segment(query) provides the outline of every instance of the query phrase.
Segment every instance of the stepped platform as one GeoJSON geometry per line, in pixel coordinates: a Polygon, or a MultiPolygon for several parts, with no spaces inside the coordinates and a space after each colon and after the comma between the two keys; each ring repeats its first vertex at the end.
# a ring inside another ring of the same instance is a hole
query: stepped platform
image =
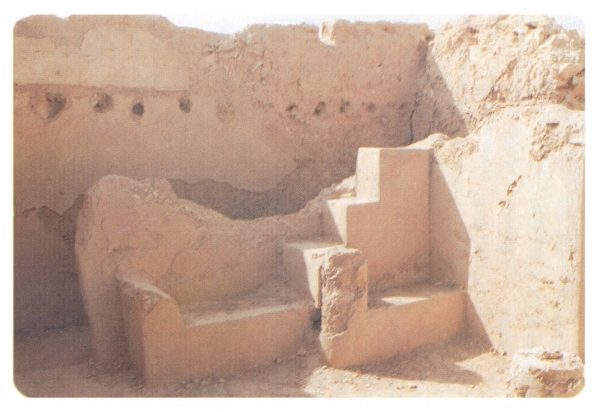
{"type": "Polygon", "coordinates": [[[332,336],[322,335],[321,341],[330,364],[337,367],[345,367],[383,360],[395,355],[407,353],[422,345],[441,343],[452,337],[463,329],[465,320],[464,314],[467,295],[463,290],[422,284],[418,284],[369,294],[367,310],[356,312],[344,333],[332,336]]]}
{"type": "Polygon", "coordinates": [[[244,223],[233,221],[178,198],[169,190],[150,188],[130,180],[112,177],[88,194],[80,237],[80,252],[84,259],[82,283],[86,292],[93,342],[97,354],[112,354],[116,343],[125,341],[134,366],[148,386],[239,373],[267,364],[296,352],[320,315],[320,342],[324,361],[341,368],[381,360],[410,351],[424,344],[441,343],[462,330],[465,322],[466,293],[459,289],[427,284],[430,278],[429,221],[429,182],[431,150],[362,148],[358,151],[355,196],[338,199],[322,198],[313,204],[314,221],[297,220],[303,215],[244,223]],[[293,229],[299,221],[310,227],[301,238],[293,229]],[[95,263],[95,258],[108,249],[115,253],[95,263]],[[264,228],[260,239],[251,232],[264,228]],[[126,203],[130,216],[122,215],[126,203]],[[172,284],[159,281],[167,276],[172,284]],[[113,236],[107,244],[106,232],[113,236]]]}

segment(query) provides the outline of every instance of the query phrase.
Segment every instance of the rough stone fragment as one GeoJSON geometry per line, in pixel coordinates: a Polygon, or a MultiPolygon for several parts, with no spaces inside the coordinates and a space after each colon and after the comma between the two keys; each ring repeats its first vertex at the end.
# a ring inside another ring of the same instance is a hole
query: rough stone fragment
{"type": "Polygon", "coordinates": [[[435,40],[430,48],[423,77],[423,85],[417,97],[417,106],[410,120],[415,142],[435,132],[444,132],[452,137],[463,136],[472,131],[491,114],[510,106],[530,106],[543,103],[560,104],[575,110],[583,110],[585,105],[585,95],[583,87],[578,87],[579,82],[584,83],[585,71],[585,40],[575,31],[566,31],[551,18],[543,16],[472,16],[450,22],[436,32],[435,40]],[[582,72],[581,79],[570,80],[582,72]]]}
{"type": "Polygon", "coordinates": [[[584,367],[582,362],[577,356],[557,350],[553,351],[542,347],[538,348],[520,350],[514,356],[510,368],[510,377],[508,383],[508,397],[571,397],[580,392],[584,384],[583,371],[584,367]]]}
{"type": "Polygon", "coordinates": [[[367,310],[367,276],[364,255],[358,250],[341,248],[330,250],[321,273],[322,281],[322,321],[322,333],[326,335],[334,335],[342,333],[347,329],[349,321],[355,312],[367,310]]]}

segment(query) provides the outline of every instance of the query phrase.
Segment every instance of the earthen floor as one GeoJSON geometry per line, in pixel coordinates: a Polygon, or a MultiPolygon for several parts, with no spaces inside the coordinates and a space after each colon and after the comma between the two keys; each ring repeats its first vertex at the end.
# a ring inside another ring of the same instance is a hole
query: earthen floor
{"type": "Polygon", "coordinates": [[[458,336],[444,344],[424,346],[406,355],[358,367],[339,369],[326,366],[319,356],[317,331],[307,338],[305,344],[294,356],[274,360],[273,364],[244,374],[184,382],[152,391],[143,385],[126,365],[111,373],[98,371],[89,360],[90,349],[87,328],[75,328],[16,335],[14,350],[15,384],[22,394],[33,397],[408,397],[506,397],[506,385],[509,362],[507,358],[474,344],[468,337],[458,336]]]}

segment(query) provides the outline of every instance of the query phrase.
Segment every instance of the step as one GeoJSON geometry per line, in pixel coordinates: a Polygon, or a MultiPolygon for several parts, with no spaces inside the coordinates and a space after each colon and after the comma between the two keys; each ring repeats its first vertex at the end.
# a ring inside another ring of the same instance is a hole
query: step
{"type": "Polygon", "coordinates": [[[319,240],[285,244],[283,247],[283,266],[290,279],[296,282],[297,287],[307,287],[313,299],[314,305],[317,308],[321,307],[321,285],[320,268],[325,264],[324,260],[330,252],[344,247],[339,244],[319,240]]]}
{"type": "Polygon", "coordinates": [[[363,147],[358,150],[357,156],[356,173],[356,196],[360,199],[366,199],[371,201],[378,202],[380,198],[380,183],[381,175],[380,161],[382,150],[399,150],[397,149],[388,149],[363,147]]]}
{"type": "Polygon", "coordinates": [[[323,223],[325,235],[347,247],[363,251],[369,263],[369,284],[379,284],[389,282],[398,285],[408,282],[424,281],[429,252],[429,175],[432,151],[417,149],[387,148],[360,148],[358,154],[356,176],[356,197],[323,200],[323,223]]]}
{"type": "Polygon", "coordinates": [[[440,299],[462,293],[462,289],[455,288],[450,286],[439,285],[423,284],[412,284],[382,291],[370,291],[368,305],[370,309],[373,309],[392,306],[400,306],[436,299],[440,299]]]}
{"type": "Polygon", "coordinates": [[[373,342],[368,350],[375,351],[375,358],[384,359],[386,353],[390,356],[401,353],[405,353],[426,344],[442,343],[463,329],[465,322],[466,293],[461,289],[444,286],[438,286],[426,284],[415,284],[381,292],[372,292],[369,296],[368,322],[370,326],[366,332],[372,336],[386,337],[380,345],[373,342]],[[376,353],[379,347],[380,353],[376,353]]]}
{"type": "Polygon", "coordinates": [[[323,228],[326,237],[344,245],[348,245],[348,226],[349,217],[348,209],[353,208],[370,207],[376,207],[378,203],[377,200],[352,197],[344,198],[327,200],[323,200],[323,228]]]}
{"type": "Polygon", "coordinates": [[[329,338],[321,336],[321,341],[326,351],[329,364],[338,367],[345,367],[383,360],[396,355],[407,353],[423,345],[441,343],[460,332],[465,327],[465,316],[466,294],[463,290],[449,287],[424,284],[417,284],[385,291],[369,293],[368,310],[355,314],[346,331],[342,335],[329,338]]]}
{"type": "Polygon", "coordinates": [[[254,291],[230,297],[192,303],[179,306],[182,319],[185,327],[190,328],[214,323],[234,321],[246,318],[252,318],[274,313],[292,311],[304,308],[312,303],[307,296],[296,288],[281,281],[272,280],[265,283],[254,291]]]}

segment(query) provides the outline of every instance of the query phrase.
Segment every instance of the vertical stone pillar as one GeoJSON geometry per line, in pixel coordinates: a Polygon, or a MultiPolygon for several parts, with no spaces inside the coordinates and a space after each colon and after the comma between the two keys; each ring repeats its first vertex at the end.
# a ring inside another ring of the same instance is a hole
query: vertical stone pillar
{"type": "Polygon", "coordinates": [[[366,260],[362,252],[358,250],[341,247],[330,249],[321,270],[322,296],[322,322],[320,339],[326,360],[332,365],[337,366],[345,364],[345,358],[352,359],[353,335],[349,330],[354,316],[358,313],[365,313],[368,309],[368,296],[367,267],[366,260]]]}

